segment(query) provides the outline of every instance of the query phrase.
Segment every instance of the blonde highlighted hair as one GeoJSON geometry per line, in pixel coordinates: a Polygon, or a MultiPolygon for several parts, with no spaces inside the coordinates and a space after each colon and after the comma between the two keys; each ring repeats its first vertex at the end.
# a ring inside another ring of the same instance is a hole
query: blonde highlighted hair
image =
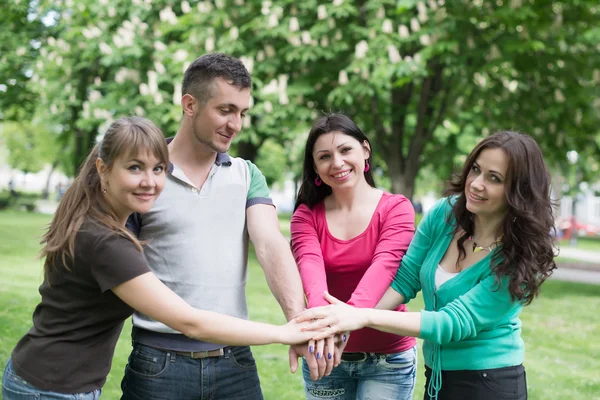
{"type": "Polygon", "coordinates": [[[137,155],[141,151],[149,151],[161,162],[168,166],[168,150],[162,131],[150,120],[140,117],[123,117],[113,122],[109,127],[100,143],[96,144],[82,165],[77,176],[65,193],[56,211],[47,231],[43,236],[41,243],[43,247],[40,256],[45,258],[44,269],[45,277],[49,279],[49,274],[54,270],[59,256],[63,265],[69,270],[68,259],[74,260],[75,237],[85,219],[89,219],[130,240],[142,251],[141,244],[118,220],[116,215],[104,198],[102,191],[100,176],[96,168],[96,158],[102,159],[108,170],[112,168],[116,159],[123,157],[129,157],[137,155]]]}

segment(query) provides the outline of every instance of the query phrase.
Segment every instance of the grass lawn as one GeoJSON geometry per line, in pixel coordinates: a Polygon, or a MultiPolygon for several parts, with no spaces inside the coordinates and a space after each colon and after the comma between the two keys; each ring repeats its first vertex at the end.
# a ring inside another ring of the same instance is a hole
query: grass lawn
{"type": "MultiPolygon", "coordinates": [[[[551,281],[546,283],[541,296],[522,313],[523,335],[527,347],[525,364],[527,372],[530,399],[600,399],[600,312],[600,286],[551,281]]],[[[0,361],[3,366],[17,341],[30,328],[32,311],[39,300],[37,289],[42,277],[41,261],[36,260],[42,228],[50,221],[50,216],[13,212],[0,212],[0,344],[0,361]]],[[[300,373],[293,375],[289,373],[287,347],[274,345],[254,348],[265,398],[269,400],[299,400],[304,398],[300,373]]],[[[283,315],[268,289],[262,271],[255,258],[251,257],[247,292],[251,319],[275,323],[284,323],[283,315]]],[[[110,400],[120,398],[119,385],[130,349],[130,325],[128,321],[117,346],[112,370],[103,391],[103,398],[110,400]]],[[[423,394],[423,362],[420,354],[418,380],[414,399],[421,399],[423,394]]],[[[408,306],[413,312],[422,308],[422,300],[418,298],[408,306]]]]}
{"type": "MultiPolygon", "coordinates": [[[[593,251],[600,252],[600,237],[596,238],[597,237],[578,237],[577,240],[577,244],[575,248],[583,250],[593,251]]],[[[570,241],[565,239],[561,239],[559,243],[560,247],[571,247],[570,241]]]]}

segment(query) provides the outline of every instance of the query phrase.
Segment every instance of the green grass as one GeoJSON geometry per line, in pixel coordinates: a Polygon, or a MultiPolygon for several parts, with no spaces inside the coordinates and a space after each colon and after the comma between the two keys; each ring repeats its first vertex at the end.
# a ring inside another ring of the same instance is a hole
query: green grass
{"type": "MultiPolygon", "coordinates": [[[[578,249],[592,251],[600,252],[600,238],[586,237],[577,238],[577,243],[576,248],[578,249]]],[[[565,239],[561,239],[559,243],[561,247],[571,247],[570,241],[565,239]]]]}
{"type": "MultiPolygon", "coordinates": [[[[553,281],[545,283],[541,296],[522,313],[523,335],[526,345],[526,365],[530,399],[600,399],[600,342],[598,334],[600,330],[600,287],[596,286],[553,281]]],[[[42,277],[42,264],[35,256],[39,250],[39,237],[42,233],[42,227],[49,223],[51,217],[12,211],[0,212],[0,302],[0,362],[4,364],[17,341],[30,328],[32,311],[39,300],[37,289],[42,277]]],[[[286,346],[273,345],[253,347],[253,351],[257,360],[264,395],[267,400],[299,400],[304,399],[300,372],[293,376],[289,371],[286,346]]],[[[283,323],[284,319],[281,311],[267,287],[263,273],[255,258],[251,256],[247,292],[251,319],[275,323],[283,323]]],[[[130,322],[127,322],[116,349],[111,372],[103,391],[103,398],[110,400],[120,398],[119,385],[130,349],[130,322]]],[[[424,382],[422,357],[419,350],[419,370],[414,399],[422,399],[424,382]]],[[[418,311],[423,307],[422,299],[418,298],[409,305],[409,310],[418,311]]],[[[281,225],[289,224],[289,219],[281,225]]]]}

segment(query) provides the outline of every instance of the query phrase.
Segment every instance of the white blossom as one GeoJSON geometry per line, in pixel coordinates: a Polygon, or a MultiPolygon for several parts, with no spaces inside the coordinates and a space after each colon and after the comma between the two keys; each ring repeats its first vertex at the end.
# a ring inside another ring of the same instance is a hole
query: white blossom
{"type": "Polygon", "coordinates": [[[418,2],[417,4],[418,14],[418,18],[421,23],[425,23],[427,20],[428,19],[427,10],[426,6],[424,2],[418,2]]]}
{"type": "Polygon", "coordinates": [[[164,65],[160,62],[155,60],[154,62],[154,66],[157,72],[162,75],[166,73],[166,69],[164,65]]]}
{"type": "Polygon", "coordinates": [[[398,33],[401,38],[408,38],[410,34],[408,28],[404,25],[400,25],[398,28],[398,33]]]}
{"type": "Polygon", "coordinates": [[[420,30],[420,26],[419,21],[415,18],[411,18],[410,24],[412,32],[417,32],[420,30]]]}
{"type": "Polygon", "coordinates": [[[265,112],[269,113],[273,111],[273,106],[271,102],[269,101],[265,101],[264,104],[264,108],[265,112]]]}
{"type": "Polygon", "coordinates": [[[202,1],[198,3],[197,8],[200,13],[204,13],[204,14],[208,13],[212,10],[212,6],[210,2],[208,1],[202,1]]]}
{"type": "Polygon", "coordinates": [[[303,31],[301,34],[301,39],[303,44],[310,44],[311,40],[311,36],[309,31],[303,31]]]}
{"type": "Polygon", "coordinates": [[[211,52],[213,51],[215,46],[215,42],[213,37],[208,37],[205,42],[205,48],[206,52],[211,52]]]}
{"type": "Polygon", "coordinates": [[[167,47],[163,42],[159,41],[155,41],[153,44],[154,48],[157,52],[161,52],[167,50],[167,47]]]}
{"type": "Polygon", "coordinates": [[[172,25],[176,25],[178,21],[176,14],[175,14],[170,6],[167,6],[159,12],[159,17],[162,22],[166,22],[172,25]]]}
{"type": "Polygon", "coordinates": [[[26,54],[26,48],[22,46],[18,48],[17,48],[16,52],[17,56],[21,57],[22,56],[26,54]]]}
{"type": "Polygon", "coordinates": [[[388,50],[388,55],[390,62],[394,64],[400,62],[402,59],[400,54],[396,46],[390,44],[387,48],[388,50]]]}
{"type": "Polygon", "coordinates": [[[154,102],[156,105],[159,105],[163,103],[163,98],[161,93],[159,92],[155,92],[153,96],[154,102]]]}
{"type": "Polygon", "coordinates": [[[138,116],[144,116],[145,114],[145,112],[143,108],[139,106],[136,106],[134,109],[135,114],[138,116]]]}
{"type": "Polygon", "coordinates": [[[179,105],[181,101],[182,95],[182,88],[180,83],[178,82],[174,82],[174,91],[172,101],[174,105],[179,105]]]}
{"type": "Polygon", "coordinates": [[[297,18],[295,17],[291,17],[289,23],[289,31],[291,32],[295,32],[299,30],[299,23],[297,18]]]}
{"type": "Polygon", "coordinates": [[[556,88],[554,94],[555,100],[559,103],[564,103],[565,99],[565,97],[561,90],[558,88],[556,88]]]}
{"type": "Polygon", "coordinates": [[[96,86],[100,86],[102,82],[101,78],[98,75],[96,78],[95,76],[94,83],[96,86]]]}
{"type": "Polygon", "coordinates": [[[349,81],[347,72],[344,70],[343,70],[339,72],[338,81],[340,85],[346,85],[348,82],[349,81]]]}
{"type": "Polygon", "coordinates": [[[140,95],[145,96],[150,94],[150,90],[147,84],[145,83],[141,83],[139,86],[140,95]]]}
{"type": "Polygon", "coordinates": [[[185,49],[179,49],[173,54],[173,58],[174,60],[179,62],[183,62],[187,59],[189,54],[188,53],[185,49]]]}
{"type": "Polygon", "coordinates": [[[294,35],[295,36],[288,36],[288,42],[294,46],[297,47],[301,45],[302,44],[300,39],[298,36],[294,35]]]}
{"type": "Polygon", "coordinates": [[[256,59],[258,62],[262,62],[265,58],[265,52],[263,50],[259,50],[257,53],[256,59]]]}
{"type": "Polygon", "coordinates": [[[250,74],[252,73],[254,64],[254,60],[250,57],[247,57],[244,56],[240,57],[240,60],[244,65],[250,74]]]}
{"type": "Polygon", "coordinates": [[[102,54],[107,55],[111,55],[112,53],[112,49],[108,44],[104,42],[100,42],[99,47],[100,50],[102,54]]]}
{"type": "Polygon", "coordinates": [[[271,45],[266,45],[264,51],[265,49],[266,56],[270,58],[275,56],[275,50],[273,46],[271,45]]]}
{"type": "Polygon", "coordinates": [[[384,19],[385,17],[385,9],[383,6],[379,8],[376,14],[376,18],[379,19],[384,19]]]}
{"type": "Polygon", "coordinates": [[[270,1],[266,0],[268,1],[263,1],[261,5],[261,13],[266,16],[270,14],[271,1],[270,1]]]}
{"type": "Polygon", "coordinates": [[[355,58],[360,59],[364,58],[368,50],[368,44],[365,40],[361,40],[356,46],[355,49],[355,58]]]}
{"type": "Polygon", "coordinates": [[[393,25],[391,20],[389,19],[385,19],[383,22],[382,27],[382,31],[385,33],[392,33],[393,31],[393,25]]]}
{"type": "Polygon", "coordinates": [[[343,4],[344,0],[334,0],[333,3],[334,6],[339,6],[343,4]]]}
{"type": "Polygon", "coordinates": [[[326,6],[321,4],[321,5],[318,6],[317,11],[318,18],[319,20],[323,20],[327,18],[328,14],[327,11],[326,6]]]}
{"type": "Polygon", "coordinates": [[[420,42],[423,46],[427,46],[431,44],[431,42],[430,38],[428,34],[424,34],[420,36],[420,42]]]}
{"type": "Polygon", "coordinates": [[[266,95],[273,94],[278,92],[278,85],[277,80],[273,79],[269,82],[269,83],[262,88],[261,92],[266,95]]]}
{"type": "Polygon", "coordinates": [[[181,4],[181,9],[184,14],[186,14],[192,11],[192,9],[188,2],[184,0],[181,4]]]}
{"type": "Polygon", "coordinates": [[[268,27],[273,28],[279,25],[279,20],[276,14],[270,14],[268,21],[268,27]]]}
{"type": "Polygon", "coordinates": [[[225,5],[223,0],[215,0],[215,6],[219,9],[225,8],[224,7],[225,5]]]}
{"type": "Polygon", "coordinates": [[[328,47],[329,45],[329,41],[327,37],[325,36],[323,36],[320,41],[320,46],[323,47],[328,47]]]}
{"type": "Polygon", "coordinates": [[[102,98],[102,94],[98,91],[96,90],[92,90],[89,95],[88,98],[90,102],[94,102],[98,101],[102,98]]]}
{"type": "Polygon", "coordinates": [[[231,28],[229,33],[232,40],[237,40],[239,36],[239,32],[238,28],[234,26],[234,27],[231,28]]]}

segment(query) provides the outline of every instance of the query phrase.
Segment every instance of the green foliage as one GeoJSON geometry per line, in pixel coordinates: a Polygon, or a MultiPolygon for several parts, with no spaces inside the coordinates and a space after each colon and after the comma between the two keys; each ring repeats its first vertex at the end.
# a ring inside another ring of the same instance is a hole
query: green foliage
{"type": "MultiPolygon", "coordinates": [[[[30,79],[19,79],[36,97],[37,114],[58,127],[61,150],[71,156],[72,171],[80,163],[97,136],[113,118],[134,113],[155,120],[169,137],[175,133],[180,119],[180,84],[184,68],[199,55],[217,50],[241,58],[253,74],[253,106],[237,145],[239,154],[253,160],[268,141],[282,145],[288,155],[297,136],[323,111],[345,110],[369,136],[392,190],[412,197],[419,170],[424,166],[443,181],[479,139],[498,129],[518,129],[532,134],[543,148],[550,164],[563,162],[565,149],[586,150],[597,160],[600,150],[598,95],[600,68],[598,5],[591,0],[573,2],[512,0],[499,1],[385,0],[360,1],[278,0],[267,2],[236,0],[170,2],[166,0],[39,1],[34,13],[24,10],[23,1],[10,0],[10,21],[22,21],[29,14],[37,18],[6,44],[7,53],[19,51],[23,38],[38,37],[42,48],[27,47],[33,69],[30,79]]],[[[14,96],[16,108],[25,100],[14,96]]]]}
{"type": "Polygon", "coordinates": [[[54,161],[57,156],[57,141],[54,133],[49,131],[46,127],[36,122],[5,122],[0,127],[0,139],[6,146],[9,152],[8,157],[8,162],[11,167],[22,171],[26,173],[34,173],[40,171],[46,163],[54,161]]]}

